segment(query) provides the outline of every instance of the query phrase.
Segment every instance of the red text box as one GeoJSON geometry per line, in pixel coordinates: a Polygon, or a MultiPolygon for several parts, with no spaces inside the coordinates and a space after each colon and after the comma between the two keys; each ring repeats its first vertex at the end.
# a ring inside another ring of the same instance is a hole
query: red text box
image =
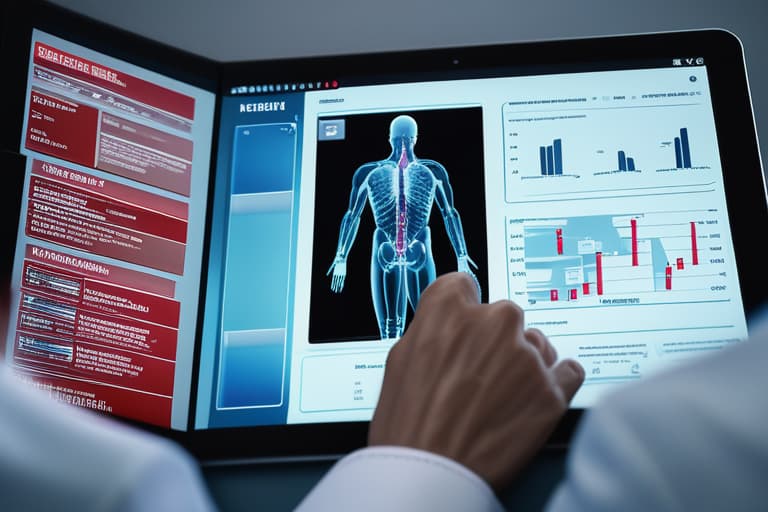
{"type": "MultiPolygon", "coordinates": [[[[60,251],[40,247],[33,245],[26,245],[25,259],[31,262],[44,263],[43,267],[52,272],[61,273],[67,276],[86,277],[120,286],[125,286],[151,293],[171,298],[175,296],[175,282],[169,279],[105,263],[93,261],[60,251]]],[[[22,286],[30,286],[28,283],[22,286]]]]}
{"type": "Polygon", "coordinates": [[[32,166],[32,174],[47,177],[58,182],[93,192],[101,196],[139,207],[154,211],[183,220],[187,220],[189,207],[188,203],[160,196],[156,194],[107,180],[60,165],[34,158],[32,166]]]}
{"type": "Polygon", "coordinates": [[[182,275],[184,270],[185,245],[177,242],[77,216],[67,209],[31,199],[28,202],[25,231],[28,236],[41,239],[88,252],[182,275]]]}
{"type": "Polygon", "coordinates": [[[44,43],[36,42],[34,52],[33,60],[35,64],[43,65],[49,68],[62,73],[100,86],[152,106],[156,108],[176,114],[190,120],[194,120],[194,98],[103,65],[94,61],[60,50],[44,43]]]}
{"type": "Polygon", "coordinates": [[[191,177],[192,141],[158,130],[126,120],[103,111],[99,144],[98,158],[96,167],[105,171],[187,196],[190,196],[191,177]]]}
{"type": "Polygon", "coordinates": [[[33,372],[17,370],[17,374],[30,385],[39,388],[46,392],[54,399],[61,402],[107,414],[111,414],[164,427],[170,427],[172,399],[168,397],[159,396],[60,377],[33,372]]]}
{"type": "Polygon", "coordinates": [[[37,151],[90,167],[94,165],[98,116],[98,111],[91,107],[32,90],[31,94],[25,145],[29,149],[37,151]]]}

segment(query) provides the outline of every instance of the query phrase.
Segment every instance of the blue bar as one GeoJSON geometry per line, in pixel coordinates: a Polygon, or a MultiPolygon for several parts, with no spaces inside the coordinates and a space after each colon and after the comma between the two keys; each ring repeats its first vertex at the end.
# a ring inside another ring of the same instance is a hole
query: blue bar
{"type": "Polygon", "coordinates": [[[630,157],[631,158],[627,158],[627,170],[630,171],[635,171],[635,166],[634,159],[630,157]]]}
{"type": "Polygon", "coordinates": [[[676,168],[683,168],[682,152],[681,147],[681,142],[679,137],[675,137],[674,140],[675,148],[676,168]]]}
{"type": "Polygon", "coordinates": [[[554,175],[554,154],[553,147],[554,146],[550,145],[546,147],[547,169],[547,175],[554,175]]]}
{"type": "Polygon", "coordinates": [[[540,146],[540,158],[541,174],[543,175],[547,175],[546,149],[546,147],[542,146],[540,146]]]}
{"type": "Polygon", "coordinates": [[[562,175],[563,170],[562,165],[562,146],[561,139],[556,139],[553,141],[554,151],[554,173],[557,175],[562,175]]]}
{"type": "Polygon", "coordinates": [[[286,330],[282,329],[266,329],[262,330],[225,332],[222,336],[222,353],[220,359],[220,385],[217,403],[218,408],[237,407],[274,406],[280,405],[282,398],[283,368],[286,330]]]}
{"type": "Polygon", "coordinates": [[[268,124],[246,125],[236,127],[233,155],[232,172],[232,187],[231,192],[235,194],[288,191],[293,189],[295,149],[297,142],[295,123],[266,123],[268,124]]]}
{"type": "Polygon", "coordinates": [[[618,151],[618,162],[619,170],[622,171],[626,171],[627,169],[627,163],[626,156],[624,151],[618,151]]]}
{"type": "Polygon", "coordinates": [[[687,128],[680,128],[680,137],[683,163],[682,167],[687,168],[691,168],[691,157],[688,137],[687,128]]]}

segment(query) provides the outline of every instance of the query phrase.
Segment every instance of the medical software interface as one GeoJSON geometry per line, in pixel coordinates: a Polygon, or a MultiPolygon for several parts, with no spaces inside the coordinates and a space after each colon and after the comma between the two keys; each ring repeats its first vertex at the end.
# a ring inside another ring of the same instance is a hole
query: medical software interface
{"type": "Polygon", "coordinates": [[[195,427],[369,420],[378,398],[387,351],[401,338],[424,288],[440,274],[459,270],[473,276],[483,301],[513,300],[525,309],[527,327],[538,327],[550,337],[560,356],[578,359],[586,369],[586,381],[572,405],[586,408],[608,390],[745,338],[747,331],[734,258],[706,66],[701,60],[688,64],[670,59],[667,66],[572,73],[336,87],[320,81],[297,92],[294,84],[236,88],[222,98],[217,174],[227,176],[216,183],[195,427]]]}

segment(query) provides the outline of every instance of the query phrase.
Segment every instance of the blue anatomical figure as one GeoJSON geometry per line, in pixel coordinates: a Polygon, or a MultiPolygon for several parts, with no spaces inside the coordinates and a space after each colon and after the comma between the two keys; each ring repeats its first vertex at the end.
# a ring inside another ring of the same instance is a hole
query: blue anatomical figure
{"type": "Polygon", "coordinates": [[[359,167],[353,175],[349,206],[342,220],[335,259],[328,273],[332,275],[331,290],[337,293],[342,292],[346,275],[346,262],[357,233],[361,215],[366,203],[370,203],[376,227],[373,237],[370,274],[372,297],[382,339],[400,337],[403,333],[408,302],[414,310],[422,292],[437,277],[431,246],[431,237],[428,222],[433,203],[437,204],[445,223],[447,233],[457,258],[457,269],[475,277],[470,268],[475,265],[468,255],[460,218],[453,204],[453,194],[445,167],[436,161],[417,158],[413,152],[417,137],[417,123],[411,116],[400,115],[391,122],[389,139],[393,151],[387,159],[367,163],[359,167]]]}

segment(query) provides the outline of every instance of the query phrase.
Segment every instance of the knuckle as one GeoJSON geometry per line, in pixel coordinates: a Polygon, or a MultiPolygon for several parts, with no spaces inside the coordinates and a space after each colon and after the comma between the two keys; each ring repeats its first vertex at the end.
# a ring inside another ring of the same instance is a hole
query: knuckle
{"type": "Polygon", "coordinates": [[[464,293],[470,293],[475,294],[477,293],[475,281],[468,273],[464,272],[452,272],[450,275],[451,279],[455,281],[457,285],[462,287],[464,293]]]}
{"type": "Polygon", "coordinates": [[[449,304],[461,303],[461,299],[467,296],[468,291],[476,294],[474,282],[466,273],[452,272],[440,276],[425,289],[420,299],[420,303],[426,303],[427,305],[438,304],[438,307],[442,309],[449,304]]]}
{"type": "Polygon", "coordinates": [[[508,300],[500,300],[491,305],[492,309],[492,315],[495,321],[501,322],[505,324],[519,324],[523,322],[524,314],[522,308],[513,302],[508,300]]]}

